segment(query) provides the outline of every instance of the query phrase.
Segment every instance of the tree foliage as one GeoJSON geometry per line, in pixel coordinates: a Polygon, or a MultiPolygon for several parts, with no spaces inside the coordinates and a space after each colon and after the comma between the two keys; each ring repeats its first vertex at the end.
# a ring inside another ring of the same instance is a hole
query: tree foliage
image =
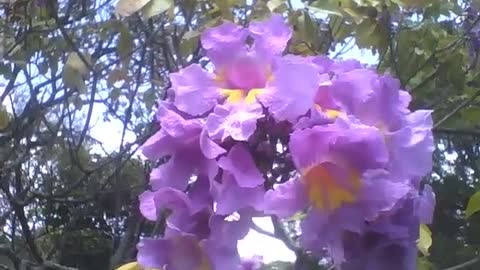
{"type": "MultiPolygon", "coordinates": [[[[327,54],[333,58],[364,57],[359,52],[369,56],[368,64],[380,71],[394,74],[414,97],[412,107],[434,109],[436,143],[434,172],[425,181],[432,184],[438,196],[434,222],[430,228],[433,241],[428,253],[419,256],[419,268],[424,269],[445,269],[466,263],[461,269],[478,269],[480,242],[480,220],[478,196],[480,169],[479,157],[480,83],[479,55],[480,41],[480,0],[319,0],[315,1],[273,0],[141,0],[83,0],[14,0],[0,3],[1,54],[3,58],[0,64],[0,101],[0,222],[2,226],[0,262],[7,269],[41,269],[109,269],[134,259],[137,238],[158,231],[162,223],[152,224],[142,219],[137,209],[137,196],[146,186],[151,165],[138,157],[136,150],[158,127],[153,123],[155,102],[165,96],[169,87],[168,74],[192,63],[207,64],[199,45],[200,32],[227,19],[245,25],[275,12],[284,14],[295,30],[288,52],[306,55],[327,54]],[[109,141],[97,139],[95,130],[105,133],[109,141]],[[115,131],[101,126],[118,127],[115,131]]],[[[273,263],[265,269],[317,269],[318,260],[298,253],[295,264],[273,263]]],[[[288,243],[295,240],[294,220],[276,231],[276,236],[288,243]]]]}

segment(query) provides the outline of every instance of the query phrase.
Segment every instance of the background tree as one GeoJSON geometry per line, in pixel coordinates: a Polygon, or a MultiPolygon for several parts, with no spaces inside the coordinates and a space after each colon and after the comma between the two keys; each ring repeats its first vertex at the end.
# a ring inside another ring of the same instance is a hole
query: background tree
{"type": "MultiPolygon", "coordinates": [[[[155,101],[164,97],[169,86],[168,74],[192,63],[207,64],[199,43],[199,35],[204,29],[228,20],[243,24],[266,17],[272,12],[283,13],[295,30],[288,49],[290,53],[309,55],[326,54],[333,58],[352,56],[362,59],[363,55],[351,53],[361,48],[369,57],[372,68],[394,74],[414,97],[412,108],[434,109],[436,144],[434,173],[424,181],[432,183],[437,195],[437,206],[434,223],[431,227],[433,242],[429,256],[419,255],[419,265],[424,269],[477,269],[480,261],[480,217],[471,210],[466,218],[465,210],[470,198],[478,188],[479,168],[480,107],[477,98],[480,94],[479,52],[480,46],[480,0],[319,0],[315,1],[285,0],[122,0],[118,1],[104,0],[13,0],[0,2],[1,52],[3,56],[0,66],[1,103],[0,116],[0,269],[110,269],[135,258],[135,244],[140,236],[161,230],[162,223],[151,224],[142,219],[138,211],[137,195],[147,187],[150,165],[136,156],[136,149],[158,128],[153,122],[155,101]],[[101,125],[119,126],[118,134],[105,135],[110,141],[96,139],[99,132],[112,132],[101,125]]],[[[274,263],[268,269],[319,269],[318,260],[295,248],[295,221],[283,224],[275,220],[275,237],[282,239],[298,255],[294,265],[274,263]]],[[[470,208],[475,210],[475,200],[471,200],[470,208]]]]}

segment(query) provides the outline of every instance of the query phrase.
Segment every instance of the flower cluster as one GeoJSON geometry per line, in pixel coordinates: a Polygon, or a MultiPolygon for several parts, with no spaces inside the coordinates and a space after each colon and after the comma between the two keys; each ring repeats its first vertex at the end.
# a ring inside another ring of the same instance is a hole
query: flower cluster
{"type": "Polygon", "coordinates": [[[147,220],[156,221],[168,211],[163,237],[142,239],[138,245],[138,262],[145,268],[176,270],[223,270],[258,269],[258,265],[242,262],[237,251],[237,242],[245,236],[251,227],[253,217],[269,216],[288,218],[304,212],[300,225],[300,247],[318,256],[328,255],[345,270],[415,269],[419,224],[431,222],[435,196],[429,186],[421,187],[420,179],[431,171],[433,145],[431,112],[422,110],[411,112],[408,108],[410,97],[396,79],[365,68],[357,61],[334,61],[324,56],[306,57],[282,55],[293,32],[278,14],[264,21],[252,22],[247,29],[228,22],[205,31],[201,38],[203,48],[213,67],[207,68],[193,64],[171,75],[172,86],[166,101],[160,101],[156,116],[160,129],[142,147],[144,156],[161,164],[151,172],[150,183],[152,189],[140,195],[140,210],[147,220]]]}

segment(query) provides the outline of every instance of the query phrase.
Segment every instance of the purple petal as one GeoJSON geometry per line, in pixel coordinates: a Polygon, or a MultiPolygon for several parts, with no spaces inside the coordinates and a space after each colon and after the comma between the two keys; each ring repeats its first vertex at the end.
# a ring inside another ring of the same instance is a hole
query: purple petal
{"type": "MultiPolygon", "coordinates": [[[[365,107],[360,106],[369,100],[374,94],[373,87],[376,82],[378,75],[374,71],[366,69],[356,69],[351,71],[344,73],[338,75],[337,79],[333,81],[331,92],[336,101],[340,103],[343,109],[348,113],[355,113],[362,109],[368,109],[365,107]]],[[[376,108],[367,108],[371,110],[376,108]]]]}
{"type": "Polygon", "coordinates": [[[253,134],[257,126],[257,120],[263,117],[262,109],[258,104],[246,107],[234,107],[216,106],[214,112],[208,116],[206,123],[206,128],[211,138],[215,139],[224,140],[229,137],[231,137],[235,140],[240,141],[247,141],[249,137],[253,134]]]}
{"type": "Polygon", "coordinates": [[[198,133],[198,130],[201,129],[202,125],[201,121],[198,119],[189,119],[187,120],[175,111],[169,109],[165,106],[160,106],[157,111],[157,118],[160,123],[162,129],[168,134],[173,137],[178,138],[191,137],[192,133],[194,134],[198,133]]]}
{"type": "Polygon", "coordinates": [[[159,130],[144,143],[141,148],[142,154],[146,157],[151,160],[156,160],[166,155],[174,153],[177,146],[178,145],[175,139],[170,136],[163,130],[159,130]]]}
{"type": "Polygon", "coordinates": [[[176,73],[170,75],[172,86],[175,92],[175,99],[174,103],[176,107],[182,111],[194,116],[201,115],[212,109],[217,104],[217,100],[220,96],[214,81],[208,73],[204,71],[200,65],[196,64],[192,64],[176,73]]]}
{"type": "Polygon", "coordinates": [[[225,173],[221,184],[219,183],[213,182],[213,193],[217,203],[216,213],[220,215],[228,215],[233,213],[241,209],[249,207],[255,207],[262,204],[264,192],[263,186],[260,186],[252,188],[243,188],[238,186],[238,185],[231,175],[225,173]]]}
{"type": "Polygon", "coordinates": [[[293,160],[297,168],[304,169],[312,165],[324,162],[336,162],[337,157],[348,160],[350,165],[360,171],[368,169],[372,169],[380,167],[388,160],[388,154],[382,137],[376,128],[375,128],[338,119],[335,123],[328,125],[318,126],[308,129],[294,131],[291,136],[289,144],[293,160]]]}
{"type": "Polygon", "coordinates": [[[221,243],[230,244],[242,239],[247,235],[250,229],[252,224],[252,220],[250,216],[243,214],[240,210],[240,214],[238,220],[227,221],[224,216],[214,215],[210,220],[210,227],[212,231],[210,236],[210,240],[215,241],[221,243]]]}
{"type": "Polygon", "coordinates": [[[188,192],[188,196],[191,202],[191,207],[192,213],[198,212],[206,208],[209,208],[213,206],[213,200],[210,194],[210,183],[208,178],[204,176],[199,176],[197,180],[193,183],[188,192]]]}
{"type": "Polygon", "coordinates": [[[219,159],[218,164],[222,169],[231,173],[239,187],[253,188],[263,184],[264,180],[263,176],[256,166],[254,161],[246,146],[237,142],[230,150],[227,156],[219,159]]]}
{"type": "Polygon", "coordinates": [[[281,15],[277,14],[274,14],[267,20],[259,22],[251,22],[249,28],[250,34],[254,39],[254,45],[256,52],[262,55],[280,55],[285,49],[287,44],[291,37],[293,32],[291,28],[285,23],[281,15]]]}
{"type": "Polygon", "coordinates": [[[305,114],[313,107],[315,95],[316,95],[320,79],[316,69],[312,64],[303,64],[284,61],[283,63],[280,63],[274,73],[274,80],[272,84],[272,90],[268,91],[264,94],[259,95],[259,99],[262,104],[267,107],[277,120],[281,121],[286,120],[293,122],[300,116],[305,114]]]}
{"type": "Polygon", "coordinates": [[[137,256],[137,260],[139,264],[146,268],[148,267],[161,269],[164,265],[168,264],[169,260],[170,241],[163,239],[142,239],[137,246],[138,251],[137,256]]]}
{"type": "Polygon", "coordinates": [[[191,215],[187,213],[174,213],[169,216],[167,220],[167,226],[165,229],[165,237],[169,238],[172,237],[176,237],[180,235],[189,234],[195,235],[199,239],[204,239],[208,238],[211,232],[208,221],[211,217],[212,213],[210,209],[203,208],[203,210],[195,213],[191,215]]]}
{"type": "Polygon", "coordinates": [[[208,255],[213,269],[229,269],[236,270],[240,262],[240,257],[237,250],[236,243],[233,243],[226,245],[222,243],[218,243],[217,241],[206,240],[201,243],[204,249],[208,255]]]}
{"type": "Polygon", "coordinates": [[[431,116],[431,111],[420,110],[409,114],[406,119],[406,125],[401,129],[395,132],[387,134],[388,143],[390,150],[392,171],[396,174],[404,175],[408,177],[422,177],[429,173],[432,169],[432,155],[434,148],[432,131],[431,131],[433,124],[431,116]]]}
{"type": "Polygon", "coordinates": [[[382,213],[385,213],[391,210],[400,200],[404,198],[411,192],[413,187],[410,185],[408,181],[394,181],[386,170],[371,170],[362,175],[363,177],[361,194],[358,199],[358,204],[353,207],[364,213],[364,218],[369,221],[373,220],[382,213]]]}
{"type": "Polygon", "coordinates": [[[206,158],[210,159],[214,159],[221,155],[222,154],[226,153],[226,150],[217,144],[212,140],[208,137],[207,129],[203,129],[200,135],[200,147],[202,151],[206,158]]]}
{"type": "Polygon", "coordinates": [[[417,203],[416,208],[417,214],[420,220],[420,223],[425,224],[431,224],[433,221],[433,217],[436,201],[435,194],[433,190],[430,185],[425,185],[421,195],[418,200],[417,203]]]}
{"type": "Polygon", "coordinates": [[[186,187],[191,176],[194,171],[194,167],[189,165],[188,160],[182,159],[181,155],[177,156],[174,156],[167,162],[153,169],[150,174],[150,184],[153,190],[157,190],[161,188],[168,187],[174,188],[180,190],[184,190],[186,187]]]}
{"type": "Polygon", "coordinates": [[[416,269],[417,250],[414,241],[394,241],[383,235],[371,232],[363,235],[350,233],[345,239],[345,255],[346,259],[341,266],[341,269],[352,270],[382,270],[386,269],[397,270],[412,270],[416,269]]]}
{"type": "Polygon", "coordinates": [[[137,258],[138,261],[143,267],[148,268],[164,269],[173,270],[185,270],[200,269],[204,260],[206,255],[200,247],[197,239],[194,236],[186,235],[176,237],[167,239],[143,239],[137,246],[138,251],[137,258]]]}
{"type": "Polygon", "coordinates": [[[152,221],[156,221],[158,216],[157,207],[154,200],[155,194],[155,192],[147,191],[146,191],[139,195],[139,198],[140,204],[139,208],[142,215],[147,219],[152,221]]]}
{"type": "Polygon", "coordinates": [[[264,198],[264,202],[262,206],[262,210],[267,214],[272,214],[277,216],[281,218],[287,218],[292,216],[296,213],[303,210],[307,208],[308,202],[308,197],[306,193],[305,186],[301,183],[299,179],[294,179],[282,184],[278,185],[274,190],[268,190],[265,194],[264,198]]]}
{"type": "Polygon", "coordinates": [[[365,223],[361,212],[351,208],[340,208],[338,211],[331,215],[327,215],[314,211],[310,212],[301,224],[302,233],[301,240],[303,246],[309,249],[318,255],[322,255],[326,247],[335,262],[340,262],[344,260],[343,253],[343,245],[342,241],[345,231],[361,233],[365,230],[365,223]]]}
{"type": "Polygon", "coordinates": [[[349,60],[337,61],[333,62],[329,68],[330,68],[330,71],[336,74],[347,72],[357,69],[361,69],[362,68],[362,64],[357,60],[353,59],[347,59],[349,60]]]}
{"type": "Polygon", "coordinates": [[[223,66],[231,61],[236,54],[246,51],[246,39],[248,35],[247,30],[242,27],[230,22],[226,22],[216,27],[211,27],[204,31],[201,38],[202,47],[207,51],[207,55],[217,68],[223,66]]]}
{"type": "Polygon", "coordinates": [[[317,66],[319,74],[320,73],[326,73],[330,71],[332,65],[335,62],[328,57],[323,55],[322,56],[318,56],[313,59],[312,62],[317,66]]]}

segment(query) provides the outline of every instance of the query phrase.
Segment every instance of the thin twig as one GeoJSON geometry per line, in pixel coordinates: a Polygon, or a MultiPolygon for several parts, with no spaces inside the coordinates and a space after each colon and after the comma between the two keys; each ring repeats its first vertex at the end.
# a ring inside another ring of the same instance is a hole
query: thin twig
{"type": "Polygon", "coordinates": [[[435,123],[433,129],[437,128],[442,124],[449,119],[454,115],[472,102],[479,96],[480,96],[480,90],[477,90],[471,97],[466,100],[465,100],[462,102],[455,108],[441,119],[435,123]]]}

